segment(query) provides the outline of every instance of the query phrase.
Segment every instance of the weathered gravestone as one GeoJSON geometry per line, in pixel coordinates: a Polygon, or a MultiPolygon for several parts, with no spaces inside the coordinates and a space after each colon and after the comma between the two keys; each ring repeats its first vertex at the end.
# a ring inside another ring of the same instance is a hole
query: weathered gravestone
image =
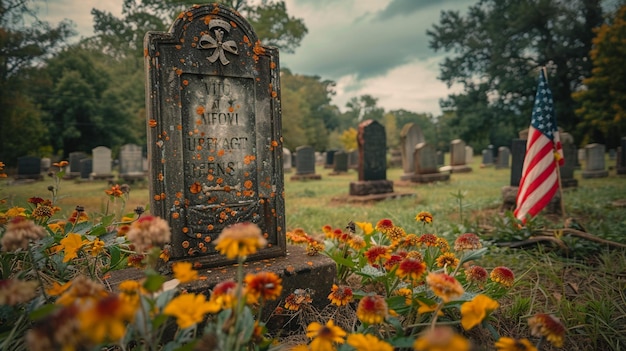
{"type": "Polygon", "coordinates": [[[450,172],[440,172],[437,161],[437,154],[433,145],[423,142],[416,145],[414,151],[414,155],[415,173],[411,179],[414,182],[425,183],[439,181],[446,181],[450,179],[450,172]]]}
{"type": "Polygon", "coordinates": [[[17,167],[17,171],[15,179],[26,179],[39,180],[43,179],[43,175],[41,173],[41,159],[37,157],[29,156],[18,157],[17,167]]]}
{"type": "Polygon", "coordinates": [[[488,149],[483,149],[481,153],[482,153],[482,161],[481,165],[484,167],[492,166],[494,161],[493,158],[493,153],[488,149]]]}
{"type": "Polygon", "coordinates": [[[349,201],[363,201],[377,200],[413,194],[404,194],[394,193],[393,182],[386,179],[387,170],[386,157],[386,135],[384,126],[375,120],[367,120],[360,123],[358,130],[357,141],[359,148],[359,177],[357,182],[350,182],[349,193],[350,197],[349,201]]]}
{"type": "Polygon", "coordinates": [[[292,171],[292,156],[291,151],[286,148],[283,148],[283,169],[285,173],[288,173],[292,171]]]}
{"type": "Polygon", "coordinates": [[[345,173],[348,171],[348,155],[346,152],[342,151],[337,151],[334,155],[334,160],[333,171],[330,175],[337,175],[345,173]]]}
{"type": "Polygon", "coordinates": [[[334,166],[334,156],[335,154],[338,150],[333,149],[331,150],[326,151],[325,155],[325,159],[324,168],[328,169],[332,169],[334,166]]]}
{"type": "Polygon", "coordinates": [[[588,144],[585,148],[585,168],[582,173],[582,178],[602,178],[608,176],[608,172],[605,168],[605,146],[602,144],[593,143],[595,144],[588,144]]]}
{"type": "Polygon", "coordinates": [[[568,133],[560,133],[560,137],[562,145],[564,160],[564,164],[560,167],[561,183],[562,187],[577,187],[578,181],[574,177],[574,172],[576,167],[577,149],[574,143],[574,140],[572,135],[568,133]]]}
{"type": "Polygon", "coordinates": [[[93,159],[91,158],[85,158],[80,161],[80,179],[83,180],[89,180],[93,169],[93,159]]]}
{"type": "Polygon", "coordinates": [[[126,144],[121,147],[119,158],[120,170],[119,175],[123,180],[131,182],[135,180],[144,179],[145,177],[143,162],[143,155],[141,146],[134,144],[126,144]]]}
{"type": "Polygon", "coordinates": [[[211,243],[229,225],[241,222],[255,222],[261,229],[269,245],[248,257],[252,261],[286,256],[286,248],[283,165],[282,161],[279,64],[277,49],[262,46],[249,23],[236,11],[218,4],[191,7],[180,15],[167,33],[148,32],[145,39],[147,81],[148,151],[150,166],[150,193],[153,213],[168,220],[172,231],[171,260],[191,260],[203,266],[216,266],[233,263],[217,252],[211,243]]]}
{"type": "Polygon", "coordinates": [[[113,177],[112,172],[112,166],[111,149],[105,146],[99,146],[93,149],[92,150],[93,166],[92,174],[89,176],[93,179],[109,179],[113,177]]]}
{"type": "Polygon", "coordinates": [[[495,164],[496,169],[508,169],[510,165],[509,166],[510,158],[510,150],[507,146],[502,146],[498,148],[498,155],[496,165],[495,164]]]}
{"type": "Polygon", "coordinates": [[[316,165],[316,154],[313,147],[308,145],[304,145],[296,148],[296,174],[289,179],[294,180],[321,180],[321,175],[317,174],[315,169],[316,165]]]}
{"type": "Polygon", "coordinates": [[[40,170],[45,173],[46,172],[48,172],[52,164],[51,158],[45,157],[43,158],[41,158],[40,166],[40,170]]]}
{"type": "Polygon", "coordinates": [[[444,172],[448,171],[452,173],[456,173],[471,172],[472,168],[466,164],[466,146],[465,142],[459,139],[454,139],[456,140],[451,141],[450,148],[450,165],[448,166],[441,167],[440,171],[444,172]]]}
{"type": "Polygon", "coordinates": [[[474,152],[473,148],[471,146],[467,145],[465,147],[465,164],[469,165],[470,164],[473,162],[474,152]]]}
{"type": "Polygon", "coordinates": [[[426,141],[419,126],[414,123],[406,123],[402,129],[400,135],[400,146],[402,161],[402,165],[404,174],[401,177],[402,180],[409,180],[415,173],[415,161],[414,154],[416,145],[417,145],[426,141]]]}
{"type": "Polygon", "coordinates": [[[353,169],[358,171],[359,165],[359,150],[357,149],[358,150],[353,150],[348,153],[348,164],[350,169],[353,169]]]}
{"type": "Polygon", "coordinates": [[[67,177],[70,178],[75,178],[80,177],[80,161],[83,159],[87,158],[88,156],[85,152],[79,151],[77,152],[73,152],[69,154],[69,172],[67,173],[67,177]]]}
{"type": "Polygon", "coordinates": [[[617,160],[617,164],[616,168],[617,174],[626,174],[626,137],[622,137],[620,140],[620,147],[618,147],[618,154],[616,158],[617,160]]]}

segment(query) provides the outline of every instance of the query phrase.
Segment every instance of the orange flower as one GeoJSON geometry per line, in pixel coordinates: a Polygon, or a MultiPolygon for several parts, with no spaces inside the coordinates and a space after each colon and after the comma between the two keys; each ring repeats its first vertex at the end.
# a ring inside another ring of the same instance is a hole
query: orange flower
{"type": "Polygon", "coordinates": [[[301,305],[305,304],[309,304],[313,301],[310,294],[308,290],[302,289],[296,289],[293,293],[289,294],[285,299],[285,307],[289,310],[295,311],[299,310],[301,305]]]}
{"type": "Polygon", "coordinates": [[[251,296],[258,300],[259,297],[264,301],[277,299],[280,295],[282,291],[282,279],[280,279],[276,273],[263,271],[256,274],[247,274],[244,280],[246,284],[246,292],[251,296]]]}
{"type": "Polygon", "coordinates": [[[418,242],[421,245],[428,246],[432,246],[434,247],[438,245],[438,238],[436,235],[432,234],[424,234],[419,237],[418,242]]]}
{"type": "Polygon", "coordinates": [[[193,269],[192,263],[188,262],[177,262],[173,264],[172,268],[174,275],[174,277],[180,281],[180,283],[187,283],[196,280],[198,277],[198,272],[193,269]]]}
{"type": "Polygon", "coordinates": [[[486,270],[482,267],[473,265],[465,269],[465,275],[467,280],[470,284],[475,283],[480,287],[487,281],[488,274],[486,270]]]}
{"type": "Polygon", "coordinates": [[[259,227],[253,223],[238,223],[224,229],[217,239],[214,242],[218,251],[229,259],[233,259],[237,257],[244,258],[247,256],[256,252],[258,248],[262,248],[267,244],[267,240],[263,236],[259,227]]]}
{"type": "Polygon", "coordinates": [[[528,319],[528,323],[531,330],[531,335],[538,337],[544,337],[556,347],[561,347],[563,346],[565,331],[566,331],[564,326],[558,318],[552,315],[540,313],[528,319]]]}
{"type": "Polygon", "coordinates": [[[340,306],[347,305],[351,301],[353,297],[353,293],[350,287],[346,286],[338,286],[334,283],[331,292],[328,296],[328,298],[334,305],[340,306]]]}
{"type": "Polygon", "coordinates": [[[65,256],[64,254],[63,262],[67,262],[74,258],[78,258],[77,257],[78,252],[85,243],[86,242],[82,240],[81,235],[73,233],[69,233],[65,238],[60,240],[60,244],[63,249],[65,256]]]}
{"type": "Polygon", "coordinates": [[[379,324],[383,322],[388,313],[388,306],[385,300],[382,296],[378,295],[365,295],[359,302],[356,313],[358,319],[364,323],[371,324],[379,324]]]}
{"type": "Polygon", "coordinates": [[[492,311],[499,307],[499,303],[485,295],[479,294],[470,301],[466,302],[461,305],[461,324],[465,330],[469,330],[480,323],[492,311]]]}
{"type": "Polygon", "coordinates": [[[384,234],[385,234],[394,226],[393,222],[389,219],[382,219],[378,221],[375,227],[375,229],[379,231],[384,234]]]}
{"type": "Polygon", "coordinates": [[[114,184],[110,189],[106,190],[105,191],[106,194],[110,196],[115,198],[119,198],[123,196],[124,192],[122,190],[120,185],[118,184],[114,184]]]}
{"type": "Polygon", "coordinates": [[[418,338],[416,340],[413,345],[414,350],[419,351],[446,351],[450,350],[459,351],[469,351],[470,347],[469,341],[460,335],[456,334],[450,327],[436,327],[433,329],[429,329],[418,338]]]}
{"type": "Polygon", "coordinates": [[[367,250],[364,254],[367,259],[367,260],[370,265],[374,265],[378,263],[380,261],[389,257],[389,250],[387,247],[383,246],[372,246],[371,248],[367,250]]]}
{"type": "Polygon", "coordinates": [[[497,351],[537,351],[537,348],[527,339],[523,339],[517,340],[512,338],[506,337],[501,337],[495,344],[497,351]]]}
{"type": "Polygon", "coordinates": [[[209,302],[211,305],[210,313],[214,313],[224,309],[232,308],[236,301],[236,295],[237,283],[233,280],[229,280],[216,284],[213,290],[209,302]]]}
{"type": "Polygon", "coordinates": [[[477,235],[472,233],[466,233],[461,235],[455,240],[454,247],[455,251],[459,252],[475,250],[480,249],[482,245],[477,235]]]}
{"type": "Polygon", "coordinates": [[[462,296],[464,292],[464,290],[460,283],[453,277],[447,274],[443,273],[432,273],[432,272],[427,275],[426,281],[429,286],[436,296],[440,297],[446,303],[450,301],[458,298],[462,296]]]}
{"type": "Polygon", "coordinates": [[[425,224],[429,224],[433,222],[433,217],[431,213],[426,211],[422,211],[418,213],[415,218],[416,220],[425,224]]]}
{"type": "Polygon", "coordinates": [[[508,267],[500,266],[493,269],[490,275],[491,280],[502,285],[507,288],[509,288],[513,285],[514,281],[514,274],[508,267]]]}
{"type": "Polygon", "coordinates": [[[392,226],[390,229],[386,230],[385,234],[386,234],[388,238],[394,242],[396,242],[406,236],[406,233],[404,229],[398,226],[392,226]]]}
{"type": "Polygon", "coordinates": [[[392,351],[394,350],[393,346],[386,342],[371,334],[364,334],[357,333],[347,336],[347,343],[348,344],[355,348],[356,351],[392,351]]]}
{"type": "Polygon", "coordinates": [[[334,344],[339,343],[341,344],[345,342],[344,337],[346,336],[346,332],[340,327],[335,325],[332,319],[324,325],[317,322],[313,322],[307,326],[306,336],[313,339],[310,345],[310,350],[335,350],[334,344]]]}
{"type": "Polygon", "coordinates": [[[436,262],[438,267],[445,267],[454,268],[459,265],[459,260],[454,254],[450,252],[447,252],[437,257],[436,262]]]}
{"type": "Polygon", "coordinates": [[[419,259],[409,258],[404,258],[400,263],[396,271],[396,275],[401,278],[405,278],[407,277],[412,280],[417,281],[421,279],[423,275],[426,271],[426,265],[423,261],[419,259]]]}

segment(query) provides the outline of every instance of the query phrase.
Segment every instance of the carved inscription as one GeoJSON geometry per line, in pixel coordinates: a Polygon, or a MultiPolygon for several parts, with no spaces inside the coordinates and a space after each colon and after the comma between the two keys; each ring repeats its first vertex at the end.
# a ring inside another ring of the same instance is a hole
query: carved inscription
{"type": "Polygon", "coordinates": [[[183,87],[183,132],[185,196],[187,203],[186,225],[188,237],[204,238],[208,241],[215,239],[224,227],[238,221],[258,222],[261,218],[259,202],[256,165],[254,89],[253,79],[247,78],[235,78],[204,75],[185,74],[181,75],[183,87]]]}

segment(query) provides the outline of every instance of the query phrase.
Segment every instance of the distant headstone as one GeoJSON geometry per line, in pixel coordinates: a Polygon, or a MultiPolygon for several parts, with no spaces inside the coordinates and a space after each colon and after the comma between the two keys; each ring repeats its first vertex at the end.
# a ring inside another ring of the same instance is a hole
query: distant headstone
{"type": "Polygon", "coordinates": [[[423,142],[416,145],[414,152],[415,173],[410,177],[403,176],[401,180],[409,180],[413,182],[424,183],[439,181],[446,181],[450,179],[450,172],[440,172],[437,161],[437,153],[433,145],[423,142]]]}
{"type": "Polygon", "coordinates": [[[107,179],[112,178],[112,166],[111,149],[105,146],[99,146],[93,149],[92,148],[93,171],[90,177],[94,179],[107,179]]]}
{"type": "Polygon", "coordinates": [[[148,147],[151,208],[155,215],[168,219],[172,231],[171,260],[193,260],[195,265],[216,266],[234,262],[220,255],[211,244],[227,226],[242,222],[257,223],[269,244],[248,257],[248,261],[285,256],[286,250],[282,137],[280,98],[280,71],[277,48],[262,46],[251,26],[238,12],[219,4],[192,6],[179,16],[167,32],[148,32],[145,36],[147,113],[148,119],[148,147]]]}
{"type": "Polygon", "coordinates": [[[50,158],[46,157],[42,158],[41,159],[41,164],[40,168],[42,172],[48,172],[52,164],[52,162],[50,158]]]}
{"type": "Polygon", "coordinates": [[[511,167],[510,186],[518,187],[520,183],[522,175],[523,169],[523,165],[526,152],[526,148],[527,140],[523,139],[513,139],[511,149],[511,167]]]}
{"type": "Polygon", "coordinates": [[[605,146],[602,144],[593,143],[595,144],[588,144],[585,148],[585,168],[582,173],[582,178],[600,178],[608,176],[608,172],[605,165],[605,146]]]}
{"type": "Polygon", "coordinates": [[[488,167],[486,166],[492,166],[494,162],[493,157],[493,153],[488,149],[483,149],[481,153],[482,155],[482,166],[488,167]]]}
{"type": "Polygon", "coordinates": [[[406,123],[402,129],[400,135],[400,148],[402,160],[402,164],[404,175],[411,176],[415,174],[414,153],[416,145],[425,141],[422,131],[416,123],[406,123]]]}
{"type": "Polygon", "coordinates": [[[510,165],[509,166],[510,158],[510,150],[507,146],[502,146],[498,148],[498,156],[496,165],[496,169],[508,169],[510,165]]]}
{"type": "Polygon", "coordinates": [[[318,165],[324,165],[326,160],[326,153],[319,152],[315,152],[315,164],[318,165]]]}
{"type": "Polygon", "coordinates": [[[617,160],[617,164],[616,168],[617,174],[626,174],[626,137],[622,137],[620,140],[620,146],[618,149],[618,154],[616,158],[617,160]]]}
{"type": "Polygon", "coordinates": [[[120,169],[119,177],[127,181],[131,181],[145,178],[145,175],[143,165],[143,155],[141,146],[134,144],[126,144],[121,147],[119,155],[120,169]]]}
{"type": "Polygon", "coordinates": [[[608,150],[609,157],[609,160],[615,160],[616,158],[616,153],[617,155],[616,149],[612,149],[614,148],[608,150]]]}
{"type": "Polygon", "coordinates": [[[564,188],[569,187],[575,187],[578,185],[578,181],[574,177],[574,172],[576,167],[577,149],[572,135],[568,133],[560,133],[560,137],[562,145],[564,160],[564,164],[560,168],[561,184],[564,188]]]}
{"type": "Polygon", "coordinates": [[[353,150],[348,153],[348,164],[350,169],[353,169],[358,170],[359,166],[359,153],[358,148],[357,150],[353,150]]]}
{"type": "Polygon", "coordinates": [[[465,148],[465,164],[467,164],[467,165],[473,162],[474,151],[472,147],[468,145],[466,145],[465,148]]]}
{"type": "Polygon", "coordinates": [[[393,193],[393,182],[386,179],[386,135],[384,126],[377,121],[369,119],[360,123],[358,131],[359,161],[359,173],[358,182],[350,182],[350,196],[362,196],[389,193],[393,193]]]}
{"type": "Polygon", "coordinates": [[[445,161],[445,156],[444,152],[440,151],[437,151],[436,155],[437,159],[437,165],[440,166],[444,165],[445,161]]]}
{"type": "Polygon", "coordinates": [[[85,158],[80,161],[80,179],[83,180],[89,180],[91,174],[93,170],[93,159],[89,158],[85,158]]]}
{"type": "Polygon", "coordinates": [[[290,150],[286,148],[283,148],[283,169],[285,173],[288,173],[292,171],[292,155],[290,150]]]}
{"type": "Polygon", "coordinates": [[[326,168],[330,169],[334,167],[334,156],[337,151],[338,150],[333,149],[331,150],[326,151],[325,155],[325,159],[324,168],[326,168]]]}
{"type": "Polygon", "coordinates": [[[395,148],[390,150],[390,156],[387,164],[388,168],[398,168],[402,167],[402,158],[401,151],[399,148],[395,148]]]}
{"type": "Polygon", "coordinates": [[[321,179],[321,175],[317,174],[315,169],[316,165],[316,154],[313,147],[308,145],[304,145],[296,148],[296,174],[289,179],[294,180],[317,180],[321,179]]]}
{"type": "Polygon", "coordinates": [[[87,158],[88,156],[85,152],[79,151],[77,152],[73,152],[69,154],[69,172],[67,173],[67,177],[72,178],[80,177],[80,161],[83,159],[87,158]]]}
{"type": "Polygon", "coordinates": [[[345,173],[348,171],[348,155],[346,152],[342,151],[337,151],[334,155],[334,159],[333,172],[329,174],[331,174],[335,175],[345,173]]]}
{"type": "Polygon", "coordinates": [[[43,175],[41,173],[41,159],[37,157],[29,156],[18,157],[17,167],[17,171],[15,179],[28,179],[39,180],[43,179],[43,175]]]}
{"type": "Polygon", "coordinates": [[[466,146],[465,142],[459,139],[454,139],[456,140],[451,141],[450,148],[450,166],[441,167],[440,171],[444,172],[448,171],[452,173],[456,173],[471,172],[472,168],[466,164],[466,146]]]}

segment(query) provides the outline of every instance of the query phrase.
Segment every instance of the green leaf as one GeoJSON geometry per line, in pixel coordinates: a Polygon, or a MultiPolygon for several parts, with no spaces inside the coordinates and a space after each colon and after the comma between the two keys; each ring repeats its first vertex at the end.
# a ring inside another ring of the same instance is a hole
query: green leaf
{"type": "Polygon", "coordinates": [[[59,308],[59,306],[54,304],[46,304],[37,309],[33,311],[29,314],[29,318],[32,320],[39,320],[49,315],[59,308]]]}
{"type": "Polygon", "coordinates": [[[148,275],[143,285],[143,286],[146,290],[150,292],[154,292],[158,291],[166,280],[166,278],[160,275],[148,275]]]}

